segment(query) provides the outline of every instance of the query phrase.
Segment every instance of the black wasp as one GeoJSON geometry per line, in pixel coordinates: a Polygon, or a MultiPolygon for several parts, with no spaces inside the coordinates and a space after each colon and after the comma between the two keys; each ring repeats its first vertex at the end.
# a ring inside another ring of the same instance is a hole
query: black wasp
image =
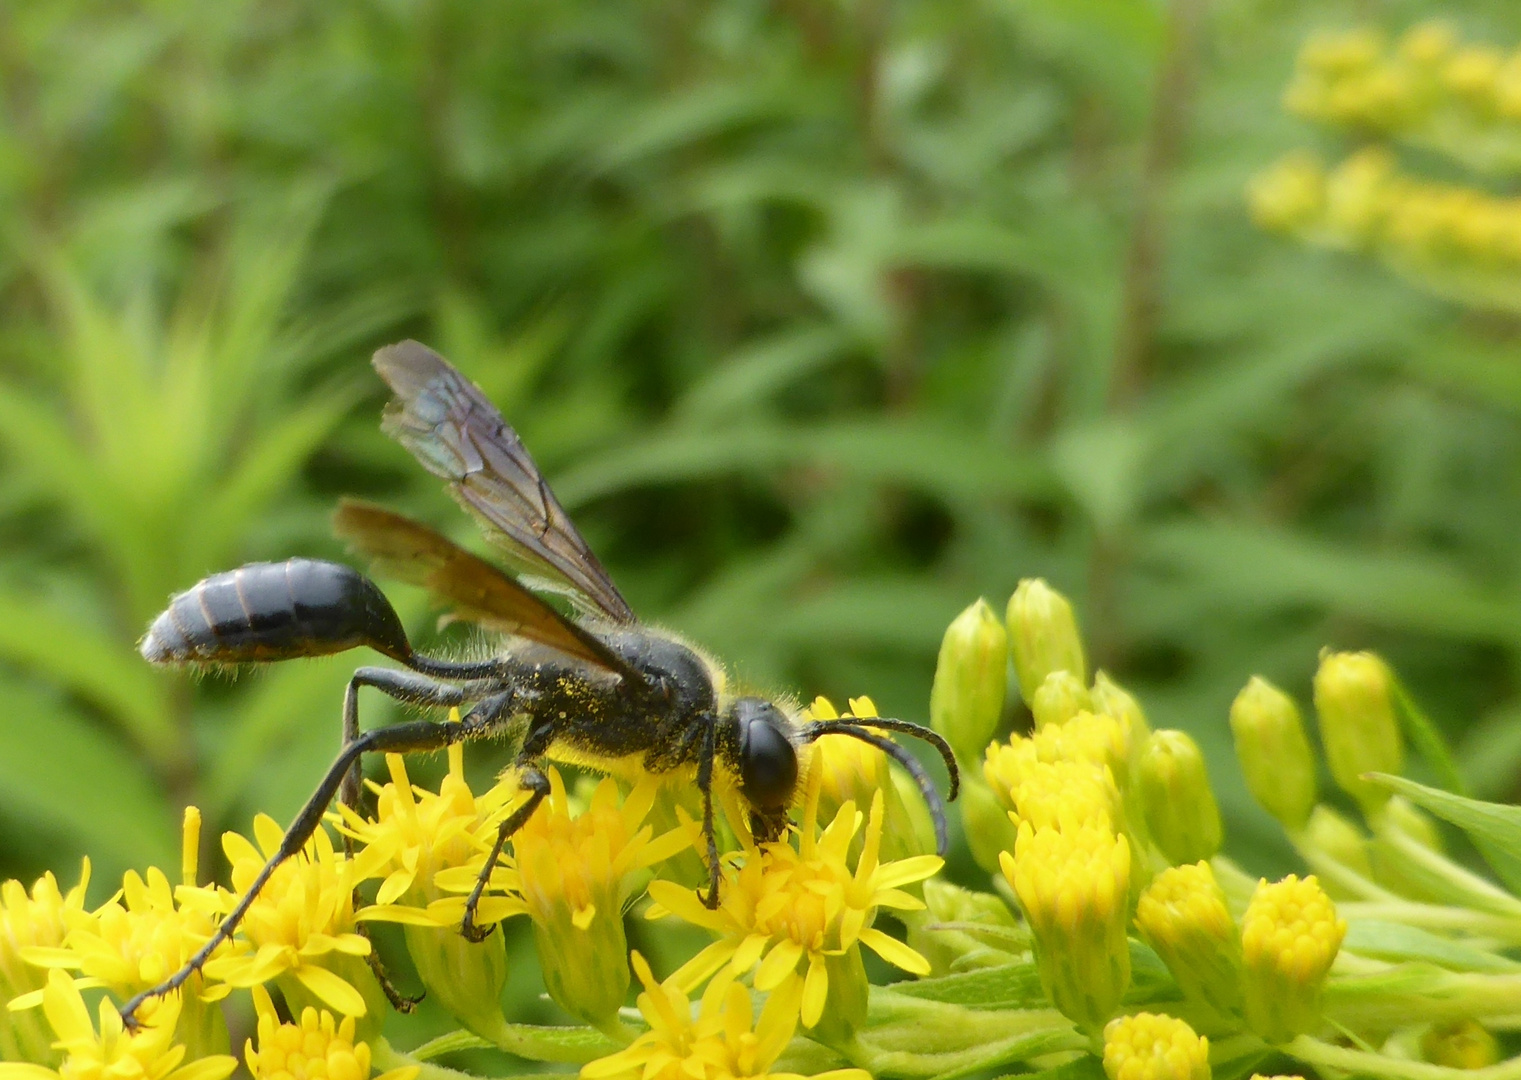
{"type": "Polygon", "coordinates": [[[141,655],[154,664],[232,665],[325,655],[367,645],[405,668],[360,667],[349,682],[342,707],[342,750],[284,836],[280,847],[203,948],[170,979],[128,1001],[121,1013],[129,1020],[142,1001],[178,988],[230,936],[279,864],[303,849],[335,796],[357,803],[363,753],[429,751],[468,739],[520,733],[520,748],[511,767],[529,798],[500,825],[495,845],[468,900],[460,932],[473,941],[490,933],[473,922],[476,905],[504,845],[550,791],[542,763],[562,755],[579,764],[624,761],[695,783],[702,799],[710,907],[717,904],[720,873],[712,799],[714,781],[737,783],[758,840],[780,838],[799,788],[798,747],[829,733],[845,734],[883,749],[911,773],[933,812],[939,849],[946,850],[945,806],[922,764],[891,740],[870,729],[904,732],[932,743],[946,760],[954,800],[958,774],[949,748],[936,733],[910,722],[881,718],[799,722],[784,703],[730,693],[719,665],[668,633],[641,625],[548,487],[518,436],[476,386],[435,352],[410,340],[378,350],[373,365],[395,394],[382,427],[441,479],[521,575],[521,581],[454,544],[433,529],[378,506],[345,500],[335,514],[335,532],[384,574],[425,587],[452,607],[454,616],[505,636],[500,654],[479,662],[453,662],[415,653],[395,611],[374,583],[347,565],[301,558],[279,563],[255,563],[207,578],[174,598],[140,642],[141,655]],[[460,721],[411,720],[361,733],[357,705],[360,687],[372,687],[409,706],[471,706],[460,721]],[[568,618],[536,596],[529,587],[568,595],[578,614],[568,618]]]}

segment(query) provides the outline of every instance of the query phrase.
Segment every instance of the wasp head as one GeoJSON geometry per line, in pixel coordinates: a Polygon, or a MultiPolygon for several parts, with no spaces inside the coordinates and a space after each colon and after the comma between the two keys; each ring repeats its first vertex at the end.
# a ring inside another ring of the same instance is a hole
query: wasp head
{"type": "Polygon", "coordinates": [[[752,831],[758,841],[776,840],[784,833],[797,785],[799,770],[797,752],[793,742],[794,726],[784,712],[774,704],[762,698],[745,697],[735,700],[730,710],[735,742],[740,789],[752,811],[752,831]]]}

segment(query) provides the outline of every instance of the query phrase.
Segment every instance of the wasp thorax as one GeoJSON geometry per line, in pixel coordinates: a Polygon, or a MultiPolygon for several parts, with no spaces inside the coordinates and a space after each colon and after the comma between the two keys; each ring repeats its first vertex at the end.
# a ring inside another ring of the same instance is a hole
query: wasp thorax
{"type": "Polygon", "coordinates": [[[738,729],[740,784],[745,797],[757,808],[776,809],[790,806],[798,778],[797,754],[790,737],[791,725],[784,713],[770,702],[757,698],[740,698],[730,710],[738,729]]]}

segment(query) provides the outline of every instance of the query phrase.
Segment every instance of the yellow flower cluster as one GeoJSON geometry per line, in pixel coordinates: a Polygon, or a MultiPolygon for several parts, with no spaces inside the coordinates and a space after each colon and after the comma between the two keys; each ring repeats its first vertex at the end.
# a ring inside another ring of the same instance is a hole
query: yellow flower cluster
{"type": "Polygon", "coordinates": [[[1316,34],[1303,44],[1294,75],[1283,96],[1286,108],[1307,119],[1400,137],[1417,144],[1451,152],[1480,168],[1515,164],[1521,145],[1521,50],[1506,52],[1489,45],[1460,43],[1450,25],[1432,21],[1415,25],[1392,43],[1371,28],[1316,34]]]}
{"type": "MultiPolygon", "coordinates": [[[[713,908],[688,874],[705,855],[687,776],[574,779],[548,769],[548,794],[498,853],[506,823],[530,797],[511,776],[476,795],[456,746],[436,792],[414,784],[402,757],[387,757],[388,783],[369,783],[374,812],[338,807],[310,842],[273,872],[236,932],[182,988],[150,1004],[127,1031],[115,1005],[163,979],[207,943],[283,843],[275,821],[258,816],[251,837],[223,834],[232,888],[198,883],[199,815],[186,813],[180,884],[156,869],[126,873],[117,892],[95,908],[85,903],[88,866],[67,893],[50,874],[28,891],[9,881],[0,892],[0,1080],[223,1080],[236,1065],[220,1001],[236,992],[251,997],[258,1023],[241,1056],[258,1080],[411,1080],[432,1067],[415,1060],[484,1041],[521,1056],[580,1065],[585,1080],[867,1079],[870,1075],[958,1075],[1047,1065],[1072,1051],[1097,1054],[1109,1080],[1209,1080],[1211,1048],[1236,1076],[1268,1046],[1324,1073],[1453,1080],[1440,1070],[1491,1065],[1500,1045],[1476,1019],[1516,1015],[1513,964],[1504,956],[1433,976],[1433,960],[1397,970],[1390,993],[1323,994],[1349,926],[1315,876],[1256,884],[1219,853],[1222,825],[1200,749],[1183,731],[1151,730],[1138,703],[1100,671],[1090,679],[1070,603],[1043,582],[1024,582],[1008,607],[1008,628],[981,602],[952,624],[942,649],[934,723],[966,770],[965,832],[997,880],[984,892],[929,879],[942,868],[880,748],[831,735],[800,748],[801,806],[783,838],[756,844],[731,791],[717,793],[730,825],[713,908]],[[400,926],[417,980],[465,1028],[407,1056],[384,1040],[386,980],[364,927],[385,921],[400,926]],[[507,1022],[500,1005],[509,962],[503,932],[469,942],[457,930],[489,857],[496,859],[477,910],[482,926],[527,917],[548,996],[587,1026],[546,1030],[507,1022]],[[1036,724],[1030,733],[992,739],[1008,720],[1009,666],[1036,724]],[[638,937],[675,970],[662,980],[629,944],[626,917],[643,907],[638,937]],[[931,980],[873,990],[866,965],[880,962],[931,980]],[[1380,1054],[1322,1040],[1338,1029],[1391,1048],[1380,1054]],[[883,911],[902,915],[908,943],[877,924],[883,911]],[[711,935],[705,946],[670,956],[695,930],[711,935]],[[1044,997],[1030,1001],[1032,957],[1044,997]],[[1019,995],[1017,1006],[982,1000],[985,994],[1019,995]],[[631,968],[642,990],[630,1011],[631,968]]],[[[1427,958],[1499,947],[1521,902],[1444,859],[1434,825],[1372,773],[1401,767],[1400,689],[1387,665],[1367,653],[1325,653],[1314,695],[1333,780],[1356,799],[1372,836],[1317,801],[1314,758],[1293,700],[1259,677],[1239,695],[1230,715],[1248,782],[1339,896],[1379,899],[1378,918],[1412,915],[1454,933],[1474,914],[1483,933],[1447,943],[1431,934],[1374,934],[1388,949],[1421,948],[1427,958]],[[1383,866],[1390,851],[1407,857],[1413,896],[1437,888],[1443,903],[1403,904],[1405,882],[1383,866]]],[[[1342,970],[1384,977],[1393,961],[1354,954],[1342,970]]],[[[844,719],[876,717],[871,699],[854,698],[844,719]]],[[[807,718],[840,717],[822,697],[807,718]]]]}
{"type": "MultiPolygon", "coordinates": [[[[1309,153],[1293,152],[1251,180],[1247,198],[1257,224],[1319,246],[1371,254],[1420,287],[1463,302],[1512,310],[1521,309],[1521,200],[1456,183],[1430,181],[1402,175],[1391,150],[1377,144],[1360,150],[1330,169],[1309,153]]],[[[1306,119],[1353,129],[1376,139],[1439,152],[1480,173],[1509,177],[1521,170],[1521,49],[1507,53],[1487,45],[1461,44],[1447,24],[1430,22],[1414,26],[1392,44],[1368,28],[1315,35],[1306,42],[1285,95],[1286,108],[1306,119]]]]}

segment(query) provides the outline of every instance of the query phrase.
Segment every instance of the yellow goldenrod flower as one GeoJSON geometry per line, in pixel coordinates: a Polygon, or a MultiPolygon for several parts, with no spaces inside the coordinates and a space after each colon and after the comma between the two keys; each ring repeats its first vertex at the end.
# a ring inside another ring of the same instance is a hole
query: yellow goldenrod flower
{"type": "Polygon", "coordinates": [[[185,1062],[187,1048],[174,1042],[174,1034],[179,1015],[179,995],[166,996],[136,1032],[125,1031],[115,1004],[108,998],[100,1000],[98,1030],[73,979],[60,968],[49,972],[41,1007],[64,1059],[56,1071],[39,1064],[0,1063],[0,1080],[224,1080],[236,1067],[236,1059],[228,1055],[210,1055],[185,1062]]]}
{"type": "MultiPolygon", "coordinates": [[[[185,811],[181,869],[187,886],[178,897],[164,872],[151,866],[144,877],[130,870],[124,876],[121,890],[101,907],[87,912],[78,907],[68,913],[69,929],[60,947],[31,947],[23,951],[23,958],[37,967],[78,971],[81,988],[105,987],[121,1002],[160,983],[187,962],[215,932],[221,911],[194,885],[198,859],[200,812],[192,806],[185,811]]],[[[230,989],[195,973],[187,983],[179,1014],[177,1038],[193,1057],[227,1049],[228,1036],[221,1009],[211,1004],[224,998],[230,989]]],[[[220,959],[245,950],[242,942],[224,942],[213,954],[220,959]]],[[[41,990],[14,1001],[13,1009],[41,1004],[41,990]]],[[[143,1003],[148,1014],[157,1006],[152,1001],[143,1003]]]]}
{"type": "Polygon", "coordinates": [[[90,874],[90,862],[84,859],[78,884],[64,895],[51,871],[36,880],[29,895],[19,881],[9,880],[0,885],[0,1060],[50,1062],[58,1058],[42,1026],[41,1017],[7,1006],[40,993],[46,982],[46,972],[24,957],[29,954],[36,958],[39,950],[59,950],[72,922],[84,912],[84,901],[90,874]]]}
{"type": "MultiPolygon", "coordinates": [[[[658,984],[643,957],[635,951],[630,958],[644,989],[636,1001],[650,1028],[625,1049],[582,1066],[582,1080],[765,1080],[803,1080],[796,1074],[770,1072],[771,1067],[790,1041],[798,1023],[800,987],[795,984],[772,991],[758,1019],[754,1021],[751,991],[730,978],[714,979],[704,993],[695,1017],[688,997],[675,977],[658,984]]],[[[847,1069],[818,1074],[831,1080],[871,1080],[865,1070],[847,1069]]]]}
{"type": "MultiPolygon", "coordinates": [[[[257,1049],[254,1038],[245,1044],[245,1061],[254,1080],[369,1080],[371,1072],[371,1048],[366,1042],[355,1040],[355,1018],[348,1016],[337,1022],[330,1012],[309,1006],[303,1009],[299,1023],[281,1023],[268,994],[261,986],[253,990],[257,1014],[257,1049]]],[[[420,1071],[419,1066],[406,1066],[385,1072],[375,1080],[414,1080],[420,1071]]]]}
{"type": "Polygon", "coordinates": [[[1314,680],[1314,695],[1328,767],[1339,786],[1357,799],[1366,812],[1376,810],[1388,799],[1389,791],[1362,779],[1364,772],[1400,773],[1403,762],[1403,746],[1392,699],[1390,671],[1381,659],[1371,653],[1324,653],[1314,680]]]}
{"type": "Polygon", "coordinates": [[[1027,822],[1035,829],[1074,829],[1087,824],[1115,832],[1120,820],[1120,804],[1118,790],[1107,768],[1083,762],[1060,761],[1039,764],[1025,772],[1009,790],[1012,809],[1009,815],[1015,826],[1027,822]]]}
{"type": "Polygon", "coordinates": [[[1313,875],[1301,880],[1293,874],[1275,884],[1260,881],[1242,922],[1245,1013],[1248,1025],[1265,1040],[1277,1044],[1314,1029],[1320,1019],[1320,991],[1347,930],[1347,922],[1337,917],[1334,905],[1313,875]]]}
{"type": "Polygon", "coordinates": [[[1261,676],[1254,676],[1233,700],[1229,715],[1237,756],[1248,787],[1257,802],[1287,829],[1297,831],[1303,828],[1317,800],[1315,762],[1297,706],[1289,696],[1261,676]]]}
{"type": "MultiPolygon", "coordinates": [[[[819,773],[821,816],[831,816],[848,801],[857,806],[868,804],[876,792],[883,794],[885,815],[883,850],[887,858],[898,859],[935,851],[933,828],[926,815],[913,812],[920,804],[916,793],[907,801],[900,792],[887,756],[881,749],[847,735],[824,735],[806,749],[803,790],[807,791],[814,769],[819,773]]],[[[840,715],[829,700],[819,696],[802,714],[803,721],[861,718],[872,718],[879,715],[873,699],[864,696],[849,699],[849,710],[840,715]]]]}
{"type": "Polygon", "coordinates": [[[1050,671],[1028,702],[1037,732],[1063,724],[1080,713],[1090,711],[1092,707],[1091,694],[1078,677],[1067,670],[1050,671]]]}
{"type": "Polygon", "coordinates": [[[1134,918],[1142,936],[1165,962],[1186,995],[1224,1015],[1239,1011],[1241,999],[1241,946],[1237,930],[1226,905],[1226,897],[1205,861],[1170,868],[1157,875],[1141,895],[1134,918]]]}
{"type": "Polygon", "coordinates": [[[979,598],[950,623],[942,639],[930,699],[930,725],[948,740],[959,760],[975,761],[996,730],[1002,716],[1007,687],[1008,637],[1004,624],[986,600],[979,598]]]}
{"type": "Polygon", "coordinates": [[[1073,611],[1068,600],[1041,579],[1023,579],[1008,603],[1006,618],[1011,656],[1024,700],[1030,703],[1047,676],[1054,671],[1069,671],[1085,686],[1087,681],[1087,664],[1073,611]]]}
{"type": "MultiPolygon", "coordinates": [[[[376,813],[370,821],[340,803],[341,831],[363,844],[367,875],[382,877],[374,905],[357,912],[358,921],[401,921],[408,950],[426,991],[472,1031],[500,1043],[507,1023],[497,1003],[508,973],[504,935],[495,934],[480,943],[467,940],[455,929],[462,915],[458,899],[447,895],[434,879],[439,873],[475,863],[493,844],[499,821],[519,803],[515,784],[502,783],[476,798],[464,776],[463,746],[458,743],[448,749],[449,768],[436,793],[412,786],[402,755],[386,755],[391,782],[383,786],[369,785],[376,793],[376,813]]],[[[485,900],[480,923],[489,925],[489,916],[502,917],[499,898],[485,900]]]]}
{"type": "Polygon", "coordinates": [[[1137,788],[1147,827],[1153,842],[1172,865],[1180,865],[1214,857],[1221,845],[1223,830],[1220,814],[1208,777],[1202,752],[1192,738],[1182,731],[1158,730],[1149,736],[1139,755],[1137,766],[1137,788]]]}
{"type": "Polygon", "coordinates": [[[847,802],[820,836],[817,829],[817,786],[810,790],[796,848],[781,840],[749,852],[739,869],[727,869],[717,910],[708,910],[692,891],[669,882],[653,881],[649,893],[659,906],[650,917],[672,914],[720,935],[673,976],[679,986],[690,990],[727,966],[729,978],[755,969],[755,989],[771,992],[800,985],[801,1020],[819,1037],[843,1037],[864,1019],[866,986],[858,948],[864,945],[895,966],[919,975],[929,971],[925,957],[872,925],[879,907],[909,911],[922,909],[923,903],[899,887],[933,875],[943,863],[936,855],[884,862],[880,860],[884,813],[880,791],[873,801],[859,858],[853,870],[847,857],[863,816],[847,802]],[[829,1031],[818,1031],[821,1019],[828,1019],[829,1031]]]}
{"type": "MultiPolygon", "coordinates": [[[[689,827],[678,827],[657,838],[645,821],[654,803],[659,783],[646,776],[621,800],[617,783],[608,776],[599,781],[583,814],[575,815],[559,770],[549,769],[550,795],[513,838],[513,858],[497,868],[491,882],[509,895],[492,899],[481,921],[494,921],[518,913],[531,917],[547,990],[561,1007],[595,1025],[616,1029],[629,981],[623,914],[627,903],[646,885],[651,867],[692,845],[697,832],[689,827]]],[[[464,866],[437,872],[434,883],[456,896],[430,904],[426,915],[445,925],[457,925],[485,858],[480,856],[464,866]]]]}
{"type": "MultiPolygon", "coordinates": [[[[370,952],[370,941],[354,930],[353,887],[365,877],[363,853],[356,863],[335,852],[329,833],[319,828],[303,852],[283,862],[250,907],[238,931],[254,948],[255,952],[215,958],[203,968],[206,977],[234,987],[252,987],[276,979],[294,1008],[313,1000],[347,1016],[364,1016],[384,1001],[363,959],[370,952]]],[[[253,823],[258,846],[235,832],[223,833],[223,850],[231,866],[232,889],[181,890],[183,897],[197,893],[222,913],[229,912],[280,844],[283,831],[273,819],[261,813],[253,823]]]]}
{"type": "Polygon", "coordinates": [[[1142,1012],[1134,1015],[1115,1019],[1104,1030],[1103,1066],[1109,1080],[1209,1080],[1211,1074],[1208,1058],[1208,1040],[1196,1034],[1184,1021],[1168,1016],[1142,1012]]]}
{"type": "Polygon", "coordinates": [[[1471,1070],[1485,1068],[1499,1062],[1501,1055],[1500,1046],[1494,1035],[1474,1020],[1462,1020],[1451,1023],[1434,1025],[1421,1038],[1421,1047],[1424,1058],[1433,1064],[1453,1068],[1471,1070]]]}
{"type": "Polygon", "coordinates": [[[1021,824],[1014,852],[1002,854],[1001,866],[1022,907],[1035,940],[1035,954],[1044,987],[1058,1009],[1084,1029],[1095,1032],[1111,1017],[1130,981],[1130,960],[1126,932],[1131,853],[1126,839],[1091,823],[1074,829],[1033,828],[1028,821],[1021,824]]]}
{"type": "Polygon", "coordinates": [[[1289,154],[1269,168],[1253,177],[1247,186],[1247,203],[1254,222],[1260,227],[1268,230],[1299,234],[1312,230],[1324,217],[1326,197],[1326,177],[1322,164],[1314,155],[1302,151],[1289,154]]]}
{"type": "Polygon", "coordinates": [[[1123,787],[1128,774],[1131,749],[1126,726],[1113,716],[1083,711],[1075,714],[1062,723],[1048,725],[1036,731],[1032,737],[1038,758],[1045,762],[1073,761],[1106,767],[1112,774],[1117,785],[1123,787]]]}

